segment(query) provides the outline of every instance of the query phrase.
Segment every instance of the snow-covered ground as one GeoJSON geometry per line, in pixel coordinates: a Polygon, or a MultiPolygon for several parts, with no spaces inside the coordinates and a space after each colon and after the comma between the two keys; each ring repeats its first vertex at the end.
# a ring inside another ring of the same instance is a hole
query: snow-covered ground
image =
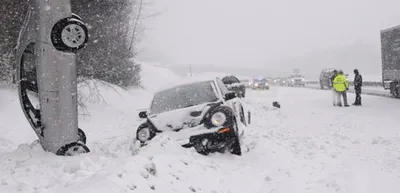
{"type": "MultiPolygon", "coordinates": [[[[269,193],[329,193],[333,192],[354,193],[397,193],[400,186],[400,151],[399,120],[397,114],[400,104],[399,100],[364,95],[362,107],[341,108],[332,106],[330,92],[313,89],[274,87],[267,91],[248,91],[245,101],[252,111],[252,124],[248,129],[242,142],[243,156],[239,157],[227,154],[199,155],[192,149],[184,149],[175,144],[166,137],[161,137],[145,148],[133,155],[129,148],[134,133],[140,121],[137,117],[138,110],[147,107],[152,93],[159,82],[166,83],[159,76],[156,82],[152,82],[151,74],[147,74],[146,90],[140,89],[125,90],[103,86],[98,87],[107,104],[95,97],[87,101],[87,115],[80,116],[80,126],[87,134],[90,153],[75,157],[58,157],[42,150],[20,109],[16,91],[11,89],[0,89],[0,174],[0,193],[71,193],[109,193],[136,192],[140,193],[155,192],[163,193],[176,192],[182,193],[195,192],[220,193],[269,193]],[[282,106],[281,110],[272,108],[272,101],[279,101],[282,106]]],[[[355,96],[349,93],[351,103],[355,96]]]]}

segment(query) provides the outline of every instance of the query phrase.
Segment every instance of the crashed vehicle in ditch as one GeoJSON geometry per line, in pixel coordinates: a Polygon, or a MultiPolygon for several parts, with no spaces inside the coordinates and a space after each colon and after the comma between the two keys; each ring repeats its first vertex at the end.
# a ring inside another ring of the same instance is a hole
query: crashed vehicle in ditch
{"type": "Polygon", "coordinates": [[[183,147],[188,148],[194,147],[197,152],[204,155],[217,152],[223,153],[227,151],[238,156],[242,154],[240,143],[240,139],[244,134],[244,129],[250,122],[250,112],[245,113],[245,109],[239,97],[237,97],[235,92],[229,91],[219,77],[212,80],[198,80],[164,89],[156,93],[153,98],[149,110],[139,112],[139,117],[147,120],[139,126],[136,133],[136,140],[139,141],[141,147],[151,143],[152,139],[158,135],[164,134],[175,141],[183,147]]]}

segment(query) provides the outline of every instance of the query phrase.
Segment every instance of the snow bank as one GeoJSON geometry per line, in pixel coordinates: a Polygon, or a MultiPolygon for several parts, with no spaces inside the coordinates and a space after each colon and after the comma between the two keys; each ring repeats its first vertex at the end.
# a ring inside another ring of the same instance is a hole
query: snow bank
{"type": "Polygon", "coordinates": [[[223,78],[223,77],[231,75],[232,74],[220,72],[202,72],[204,73],[198,73],[193,75],[196,77],[211,78],[220,77],[218,78],[223,78]]]}
{"type": "Polygon", "coordinates": [[[87,135],[87,144],[91,152],[84,155],[73,157],[58,157],[51,153],[43,151],[21,110],[16,89],[0,88],[0,133],[0,175],[0,192],[14,193],[18,192],[27,193],[37,192],[46,193],[60,192],[64,193],[71,192],[84,193],[93,192],[100,193],[137,191],[142,193],[151,192],[167,193],[172,192],[222,192],[223,188],[218,186],[219,181],[214,177],[220,175],[210,160],[203,160],[200,155],[191,150],[184,149],[166,137],[161,136],[154,139],[154,143],[143,149],[134,152],[130,149],[137,126],[142,123],[137,114],[139,110],[147,107],[152,97],[151,89],[161,87],[163,83],[176,81],[179,77],[162,67],[144,66],[144,85],[147,90],[139,89],[125,90],[113,85],[98,81],[85,81],[79,85],[81,101],[85,103],[84,107],[80,108],[79,125],[87,135]],[[158,73],[165,75],[160,77],[158,73]],[[204,186],[205,182],[210,186],[204,186]]]}
{"type": "MultiPolygon", "coordinates": [[[[149,90],[137,89],[127,90],[95,81],[80,85],[82,96],[87,98],[86,111],[82,108],[79,125],[87,134],[90,153],[74,157],[59,157],[43,151],[21,111],[16,91],[12,89],[0,89],[0,192],[11,193],[71,193],[94,193],[126,192],[155,193],[198,192],[211,193],[276,192],[286,193],[321,192],[337,192],[371,193],[382,192],[395,193],[399,190],[400,152],[397,110],[400,106],[397,100],[375,97],[363,96],[363,107],[337,108],[330,106],[331,92],[305,89],[275,87],[268,91],[250,91],[244,101],[252,112],[252,125],[246,129],[242,143],[243,157],[226,154],[212,154],[208,156],[199,155],[192,149],[184,149],[165,135],[156,136],[149,145],[141,149],[133,148],[133,137],[137,127],[141,122],[136,112],[149,104],[152,94],[149,90]],[[89,88],[97,87],[103,101],[96,100],[89,88]],[[282,109],[270,108],[271,104],[275,99],[281,103],[282,109]]],[[[147,82],[143,84],[148,89],[163,86],[158,84],[164,80],[175,81],[176,75],[161,77],[148,71],[165,71],[155,66],[148,66],[147,82]]],[[[349,100],[354,99],[354,94],[349,94],[349,100]]]]}
{"type": "Polygon", "coordinates": [[[153,91],[159,89],[165,85],[178,80],[182,78],[175,73],[171,70],[162,66],[162,65],[158,64],[144,63],[140,63],[142,68],[141,77],[141,81],[144,88],[148,90],[153,91]]]}
{"type": "Polygon", "coordinates": [[[201,73],[195,74],[195,76],[202,77],[214,78],[217,77],[221,78],[221,79],[226,76],[231,76],[231,75],[235,76],[240,80],[249,80],[253,79],[252,77],[248,76],[239,75],[235,74],[219,72],[205,72],[201,73]]]}
{"type": "Polygon", "coordinates": [[[158,193],[181,192],[204,192],[221,191],[218,187],[218,181],[211,177],[207,179],[201,179],[205,175],[219,176],[217,172],[206,160],[199,159],[200,155],[190,151],[185,151],[166,138],[159,139],[159,145],[146,147],[142,155],[132,156],[126,148],[129,144],[128,140],[121,138],[120,139],[105,141],[100,145],[96,145],[92,144],[93,151],[85,155],[74,157],[57,157],[49,153],[43,152],[37,143],[21,145],[17,150],[0,156],[1,168],[1,190],[8,193],[20,192],[25,193],[37,192],[50,193],[56,192],[65,193],[75,192],[76,193],[85,193],[94,192],[98,193],[123,192],[158,193]],[[210,186],[203,186],[205,182],[210,186]],[[116,142],[121,142],[118,146],[116,142]],[[193,160],[197,157],[197,161],[193,160]]]}

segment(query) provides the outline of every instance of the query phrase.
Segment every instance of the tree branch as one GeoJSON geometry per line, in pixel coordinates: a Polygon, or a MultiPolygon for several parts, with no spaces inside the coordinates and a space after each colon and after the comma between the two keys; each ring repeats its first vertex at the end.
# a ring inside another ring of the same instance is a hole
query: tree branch
{"type": "Polygon", "coordinates": [[[143,2],[143,0],[140,0],[138,14],[135,20],[134,27],[132,34],[132,36],[129,46],[129,51],[133,50],[132,49],[132,46],[134,41],[136,38],[136,32],[138,25],[138,24],[141,14],[143,2]]]}

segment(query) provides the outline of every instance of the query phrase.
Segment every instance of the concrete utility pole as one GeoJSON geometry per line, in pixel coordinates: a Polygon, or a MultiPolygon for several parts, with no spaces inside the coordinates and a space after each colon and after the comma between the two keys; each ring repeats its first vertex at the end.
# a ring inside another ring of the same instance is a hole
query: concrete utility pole
{"type": "Polygon", "coordinates": [[[76,52],[85,46],[88,39],[88,31],[86,26],[80,17],[71,13],[71,7],[70,0],[29,0],[29,7],[21,30],[19,36],[16,51],[16,81],[18,85],[19,97],[22,110],[39,139],[41,144],[45,151],[53,152],[58,155],[64,155],[71,156],[91,151],[86,147],[86,137],[83,131],[78,128],[77,91],[77,79],[76,52]],[[28,91],[35,93],[39,99],[39,104],[34,106],[28,95],[28,91]]]}

